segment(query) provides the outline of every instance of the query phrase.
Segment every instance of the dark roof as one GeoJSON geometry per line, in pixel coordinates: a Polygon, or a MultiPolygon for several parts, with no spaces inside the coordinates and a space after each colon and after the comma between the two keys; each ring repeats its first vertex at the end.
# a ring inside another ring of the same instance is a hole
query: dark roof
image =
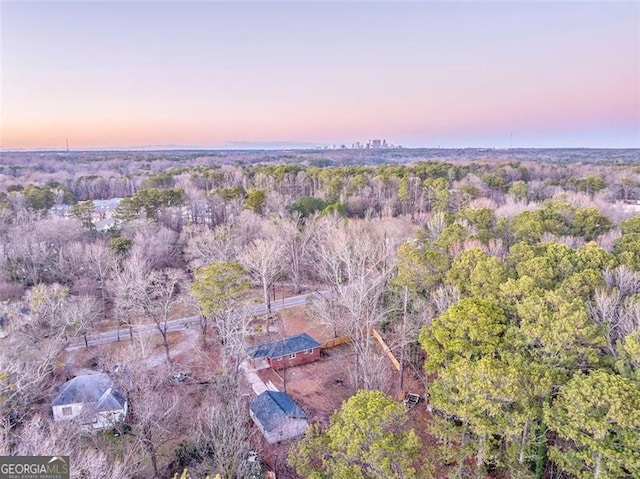
{"type": "Polygon", "coordinates": [[[67,405],[81,403],[95,403],[95,406],[98,411],[109,411],[122,409],[125,405],[126,401],[123,395],[114,385],[112,379],[106,374],[100,373],[77,376],[63,385],[60,392],[53,402],[52,406],[63,405],[67,405]]]}
{"type": "Polygon", "coordinates": [[[267,431],[272,431],[284,420],[292,418],[307,419],[307,415],[291,398],[287,393],[269,390],[262,393],[257,397],[250,401],[249,406],[255,416],[267,431]]]}
{"type": "Polygon", "coordinates": [[[270,358],[279,357],[298,352],[313,349],[319,347],[321,344],[306,333],[305,333],[269,343],[262,344],[249,350],[250,357],[254,359],[261,358],[270,358]]]}

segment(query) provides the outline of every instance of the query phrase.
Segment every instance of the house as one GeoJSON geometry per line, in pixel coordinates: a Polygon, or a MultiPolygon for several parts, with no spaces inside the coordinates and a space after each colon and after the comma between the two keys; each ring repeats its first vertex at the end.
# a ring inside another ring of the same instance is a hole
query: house
{"type": "Polygon", "coordinates": [[[258,369],[270,367],[276,370],[307,363],[318,360],[320,356],[320,343],[306,333],[298,335],[260,345],[250,350],[249,355],[253,362],[253,366],[258,369]]]}
{"type": "Polygon", "coordinates": [[[93,221],[98,221],[112,218],[113,214],[122,200],[124,198],[119,197],[106,200],[93,200],[94,210],[93,221]]]}
{"type": "Polygon", "coordinates": [[[71,419],[78,419],[85,426],[97,429],[105,429],[124,419],[127,413],[127,402],[123,394],[117,389],[109,376],[103,373],[95,373],[76,376],[61,386],[60,391],[52,403],[54,421],[59,421],[71,419]]]}
{"type": "Polygon", "coordinates": [[[291,439],[303,435],[308,427],[307,415],[291,398],[287,393],[267,390],[249,402],[250,416],[270,445],[280,441],[291,439]]]}

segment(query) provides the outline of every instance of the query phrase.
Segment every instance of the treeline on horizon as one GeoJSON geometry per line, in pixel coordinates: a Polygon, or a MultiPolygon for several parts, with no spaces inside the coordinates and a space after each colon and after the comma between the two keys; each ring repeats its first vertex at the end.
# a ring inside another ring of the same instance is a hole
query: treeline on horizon
{"type": "Polygon", "coordinates": [[[179,183],[186,175],[198,179],[198,185],[207,188],[224,187],[229,177],[243,175],[250,178],[266,176],[309,194],[323,185],[318,184],[333,174],[319,170],[332,170],[349,182],[353,176],[371,178],[416,177],[423,182],[427,176],[440,176],[452,181],[459,181],[470,173],[477,176],[494,175],[495,179],[488,178],[487,187],[506,191],[506,187],[515,180],[530,182],[544,181],[548,186],[560,186],[570,191],[587,191],[577,180],[591,176],[605,178],[601,166],[606,166],[607,182],[612,199],[628,200],[628,179],[623,179],[627,171],[635,172],[640,160],[640,150],[579,150],[499,151],[474,150],[470,153],[458,150],[430,150],[430,155],[422,154],[423,150],[335,150],[312,152],[149,152],[27,153],[4,153],[0,171],[0,192],[7,193],[31,186],[46,190],[62,189],[64,197],[45,200],[45,205],[50,206],[51,202],[69,204],[79,201],[130,196],[140,189],[156,185],[164,187],[171,183],[179,183]],[[158,173],[157,178],[149,179],[154,173],[158,173]]]}

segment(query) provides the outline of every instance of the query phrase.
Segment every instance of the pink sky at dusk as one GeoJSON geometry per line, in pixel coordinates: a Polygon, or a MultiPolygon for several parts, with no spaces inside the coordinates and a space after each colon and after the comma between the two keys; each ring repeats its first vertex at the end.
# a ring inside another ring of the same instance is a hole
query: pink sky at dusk
{"type": "Polygon", "coordinates": [[[301,145],[345,143],[379,137],[408,146],[486,147],[507,146],[512,133],[515,147],[640,147],[640,7],[638,3],[376,3],[48,3],[2,2],[2,40],[2,149],[63,148],[67,137],[72,148],[117,148],[162,146],[219,147],[279,142],[301,145]]]}

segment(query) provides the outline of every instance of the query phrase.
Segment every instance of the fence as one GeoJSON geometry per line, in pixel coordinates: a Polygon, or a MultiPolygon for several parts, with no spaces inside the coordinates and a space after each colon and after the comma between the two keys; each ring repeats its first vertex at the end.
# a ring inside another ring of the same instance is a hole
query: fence
{"type": "Polygon", "coordinates": [[[351,342],[351,340],[350,336],[341,336],[327,341],[322,344],[321,345],[321,349],[326,349],[350,342],[351,342]]]}
{"type": "MultiPolygon", "coordinates": [[[[393,354],[388,346],[379,333],[375,329],[371,329],[371,334],[379,343],[382,347],[384,351],[395,368],[400,372],[400,363],[397,359],[393,354]]],[[[341,336],[336,338],[329,340],[321,344],[321,349],[326,349],[338,346],[352,341],[350,336],[341,336]]]]}
{"type": "Polygon", "coordinates": [[[391,362],[396,369],[396,370],[400,371],[400,364],[378,332],[374,329],[371,330],[371,335],[378,341],[389,358],[391,362]]]}

